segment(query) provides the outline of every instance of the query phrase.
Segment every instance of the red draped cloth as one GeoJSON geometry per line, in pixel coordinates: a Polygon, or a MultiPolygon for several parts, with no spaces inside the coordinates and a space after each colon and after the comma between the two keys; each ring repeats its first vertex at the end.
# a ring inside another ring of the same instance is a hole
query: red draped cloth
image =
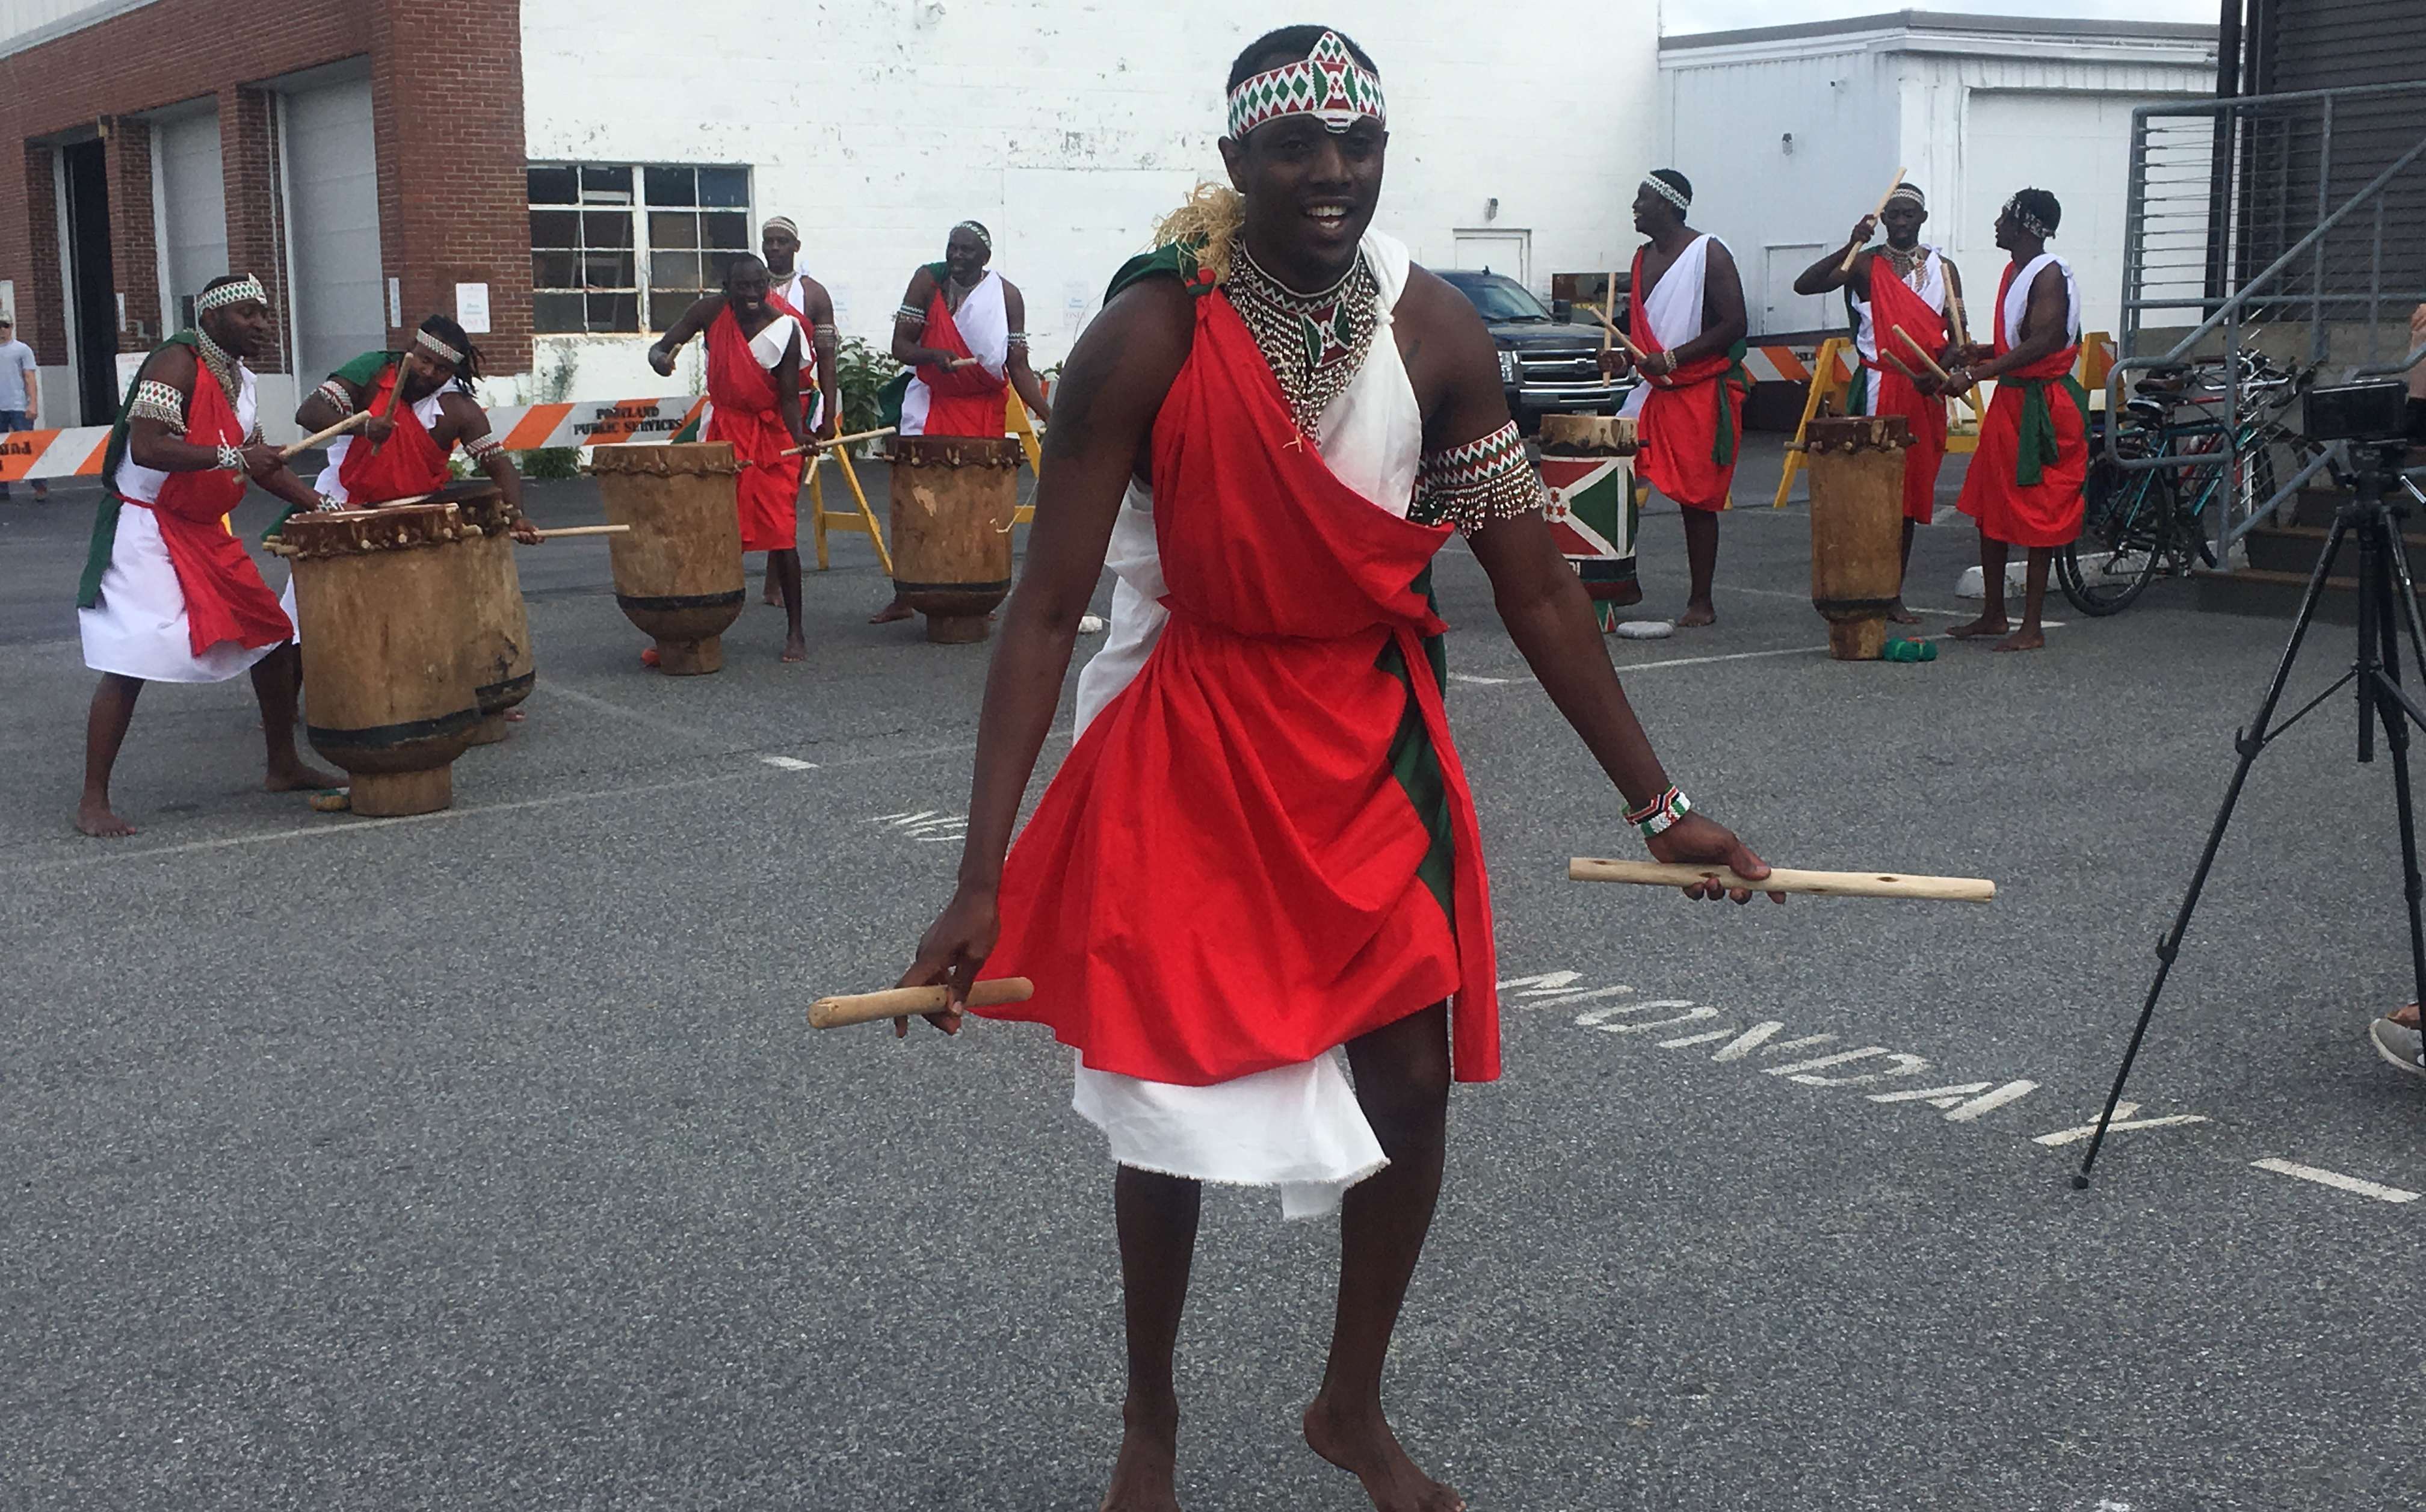
{"type": "MultiPolygon", "coordinates": [[[[1000,437],[1006,434],[1008,380],[977,364],[947,371],[941,366],[924,365],[915,368],[916,377],[930,390],[930,402],[924,426],[925,435],[1000,437]]],[[[975,355],[960,332],[939,284],[930,302],[922,345],[965,360],[975,355]]]]}
{"type": "Polygon", "coordinates": [[[740,531],[744,551],[778,551],[798,549],[797,501],[801,479],[802,458],[781,455],[796,444],[779,411],[776,383],[771,373],[760,365],[730,306],[720,310],[707,330],[707,383],[712,410],[704,440],[729,442],[743,468],[737,487],[740,531]]]}
{"type": "Polygon", "coordinates": [[[367,506],[409,498],[444,489],[452,479],[446,448],[443,450],[409,403],[396,403],[392,413],[387,411],[391,397],[400,378],[401,363],[385,370],[364,407],[373,414],[386,413],[395,429],[388,439],[375,448],[367,438],[357,434],[349,442],[337,474],[350,504],[367,506]]]}
{"type": "Polygon", "coordinates": [[[1500,1070],[1492,919],[1476,816],[1422,638],[1445,628],[1415,584],[1451,530],[1396,517],[1343,484],[1298,433],[1267,361],[1224,295],[1197,298],[1193,351],[1161,408],[1153,437],[1154,515],[1172,618],[1138,676],[1086,729],[1010,854],[1001,887],[1002,935],[983,974],[1032,976],[1035,1000],[987,1014],[1043,1023],[1095,1069],[1167,1084],[1203,1086],[1302,1061],[1454,994],[1452,1061],[1458,1080],[1493,1080],[1500,1070]]]}
{"type": "MultiPolygon", "coordinates": [[[[233,641],[250,650],[281,644],[292,637],[293,627],[241,542],[229,530],[225,518],[243,498],[248,478],[243,473],[216,469],[169,474],[149,507],[153,510],[186,603],[191,652],[199,657],[216,644],[233,641]]],[[[194,390],[187,405],[185,441],[204,447],[243,444],[244,433],[234,408],[207,363],[197,360],[194,390]]]]}
{"type": "MultiPolygon", "coordinates": [[[[1723,353],[1694,361],[1667,375],[1643,378],[1651,390],[1638,416],[1637,473],[1660,493],[1682,506],[1714,512],[1727,507],[1742,427],[1742,404],[1749,391],[1737,354],[1723,353]]],[[[1647,356],[1666,350],[1652,329],[1642,294],[1630,299],[1629,323],[1633,344],[1647,356]]],[[[1633,258],[1631,289],[1644,291],[1642,252],[1633,258]]]]}
{"type": "MultiPolygon", "coordinates": [[[[1986,538],[2025,548],[2066,545],[2079,536],[2083,516],[2082,491],[2089,466],[2085,400],[2071,375],[2080,350],[2077,342],[2027,367],[2009,371],[1999,378],[1959,497],[1959,508],[1975,518],[1986,538]]],[[[2009,262],[1998,285],[1993,349],[1999,358],[2010,352],[2017,338],[2005,322],[2006,295],[2016,270],[2009,262]]]]}
{"type": "Polygon", "coordinates": [[[1884,361],[1887,355],[1917,370],[1920,361],[1896,333],[1902,330],[1934,359],[1946,345],[1945,318],[1899,278],[1884,257],[1872,257],[1868,273],[1872,331],[1879,360],[1863,359],[1868,370],[1868,413],[1879,416],[1900,415],[1907,420],[1914,442],[1905,454],[1903,502],[1905,518],[1918,523],[1929,523],[1934,514],[1936,483],[1944,459],[1949,426],[1945,398],[1922,394],[1904,374],[1884,361]]]}

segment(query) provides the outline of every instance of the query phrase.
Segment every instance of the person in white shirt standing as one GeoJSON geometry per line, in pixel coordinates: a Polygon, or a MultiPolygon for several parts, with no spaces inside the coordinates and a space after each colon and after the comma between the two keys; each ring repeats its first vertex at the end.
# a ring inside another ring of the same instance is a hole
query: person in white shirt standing
{"type": "MultiPolygon", "coordinates": [[[[39,373],[36,357],[27,345],[15,339],[12,319],[0,314],[0,434],[35,429],[39,417],[39,373]]],[[[49,497],[47,482],[37,478],[33,483],[35,502],[45,502],[49,497]]],[[[9,485],[0,481],[0,502],[10,498],[9,485]]]]}

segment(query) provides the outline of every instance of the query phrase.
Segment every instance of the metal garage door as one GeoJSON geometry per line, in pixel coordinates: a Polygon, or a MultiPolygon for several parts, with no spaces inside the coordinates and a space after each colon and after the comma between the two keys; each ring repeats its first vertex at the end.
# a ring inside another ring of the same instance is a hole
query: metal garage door
{"type": "Polygon", "coordinates": [[[360,353],[384,345],[385,313],[377,195],[371,87],[367,79],[292,92],[283,98],[282,135],[288,201],[299,379],[306,386],[360,353]]]}
{"type": "Polygon", "coordinates": [[[228,273],[229,242],[226,225],[219,125],[216,110],[208,109],[154,122],[153,141],[164,316],[171,330],[193,324],[192,301],[206,281],[228,273]]]}

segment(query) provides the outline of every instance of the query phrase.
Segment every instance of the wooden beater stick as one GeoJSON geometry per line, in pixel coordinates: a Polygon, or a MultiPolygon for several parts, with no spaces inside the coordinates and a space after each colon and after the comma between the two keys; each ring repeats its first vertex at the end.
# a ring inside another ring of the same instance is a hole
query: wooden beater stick
{"type": "Polygon", "coordinates": [[[306,451],[314,449],[331,441],[356,429],[370,418],[367,411],[356,411],[333,426],[281,449],[279,455],[282,461],[290,460],[306,451]]]}
{"type": "MultiPolygon", "coordinates": [[[[1887,191],[1884,193],[1868,218],[1875,220],[1882,216],[1888,201],[1904,181],[1908,169],[1900,167],[1887,191]]],[[[1857,246],[1849,249],[1839,266],[1839,274],[1849,273],[1862,248],[1857,246]]]]}
{"type": "Polygon", "coordinates": [[[1647,362],[1647,357],[1613,321],[1603,315],[1597,311],[1591,311],[1587,306],[1587,312],[1602,324],[1608,336],[1613,337],[1618,344],[1624,346],[1631,360],[1639,365],[1647,362]]]}
{"type": "MultiPolygon", "coordinates": [[[[870,993],[823,997],[811,1004],[807,1017],[812,1028],[826,1029],[943,1011],[949,1005],[949,990],[943,985],[897,989],[870,993]]],[[[982,1007],[1028,1001],[1034,994],[1033,981],[1023,976],[976,982],[965,1004],[982,1007]]]]}
{"type": "Polygon", "coordinates": [[[1774,869],[1767,878],[1752,881],[1715,864],[1674,863],[1574,858],[1569,868],[1570,880],[1619,882],[1649,886],[1682,887],[1714,879],[1732,889],[1841,896],[1859,896],[1987,903],[1995,898],[1997,889],[1992,879],[1887,874],[1774,869]]]}
{"type": "MultiPolygon", "coordinates": [[[[406,359],[398,358],[396,377],[386,404],[380,412],[380,419],[391,419],[400,400],[405,379],[406,359]]],[[[375,456],[379,443],[375,441],[370,441],[370,454],[375,456]]]]}
{"type": "Polygon", "coordinates": [[[1953,333],[1958,346],[1966,348],[1972,345],[1968,333],[1964,302],[1961,295],[1949,291],[1949,305],[1953,326],[1953,333]]]}
{"type": "Polygon", "coordinates": [[[1911,334],[1908,329],[1899,326],[1896,330],[1896,334],[1934,377],[1942,382],[1949,381],[1949,375],[1911,334]]]}
{"type": "Polygon", "coordinates": [[[1612,337],[1617,330],[1613,321],[1616,271],[1610,270],[1605,288],[1603,308],[1600,314],[1600,319],[1604,329],[1602,350],[1605,354],[1610,349],[1612,337]]]}
{"type": "Polygon", "coordinates": [[[1882,352],[1882,357],[1885,362],[1891,365],[1917,388],[1920,381],[1918,376],[1906,364],[1891,352],[1882,352]]]}
{"type": "Polygon", "coordinates": [[[598,524],[554,528],[541,532],[541,539],[545,540],[566,538],[606,536],[630,533],[633,527],[628,524],[598,524]]]}
{"type": "Polygon", "coordinates": [[[813,441],[807,444],[788,449],[780,455],[786,457],[794,457],[862,441],[896,434],[898,426],[886,426],[856,433],[838,436],[831,441],[821,442],[813,441]]]}

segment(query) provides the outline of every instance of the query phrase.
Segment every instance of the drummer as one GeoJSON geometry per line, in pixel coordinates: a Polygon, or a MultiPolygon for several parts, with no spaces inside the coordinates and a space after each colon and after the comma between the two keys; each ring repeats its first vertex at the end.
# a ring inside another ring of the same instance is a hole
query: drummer
{"type": "MultiPolygon", "coordinates": [[[[797,224],[787,217],[773,217],[762,228],[762,253],[769,273],[770,298],[783,311],[795,316],[810,333],[812,351],[804,351],[800,381],[804,413],[811,434],[822,442],[836,435],[841,404],[838,387],[836,323],[832,298],[824,286],[797,266],[801,243],[797,224]]],[[[781,603],[776,570],[771,560],[768,564],[763,591],[764,602],[771,605],[781,603]]]]}
{"type": "MultiPolygon", "coordinates": [[[[963,220],[948,233],[944,261],[915,270],[896,316],[891,355],[911,369],[887,387],[886,409],[898,400],[899,435],[1003,437],[1008,423],[1007,391],[1014,390],[1040,424],[1049,420],[1049,407],[1029,362],[1023,296],[1016,286],[989,269],[992,252],[991,232],[976,220],[963,220]]],[[[898,597],[869,621],[882,623],[911,619],[914,611],[898,597]]]]}
{"type": "MultiPolygon", "coordinates": [[[[709,412],[704,439],[729,442],[742,467],[737,491],[742,550],[766,552],[783,595],[788,632],[782,661],[805,661],[797,506],[803,472],[801,457],[784,453],[812,444],[801,415],[800,377],[810,340],[798,316],[784,312],[770,297],[768,268],[759,258],[743,253],[728,264],[723,293],[700,299],[648,351],[651,365],[661,376],[672,376],[675,353],[694,336],[706,332],[709,412]]],[[[655,649],[643,651],[643,664],[657,666],[655,649]]]]}
{"type": "Polygon", "coordinates": [[[138,696],[149,682],[218,683],[250,672],[261,709],[267,756],[265,786],[272,793],[341,787],[343,779],[305,764],[294,743],[299,664],[291,623],[224,518],[245,497],[247,478],[296,507],[313,508],[319,501],[261,438],[254,378],[243,359],[276,346],[266,291],[251,275],[213,280],[196,298],[197,329],[178,332],[146,357],[117,418],[105,457],[105,488],[79,596],[79,629],[87,666],[102,674],[88,718],[85,781],[74,826],[87,836],[123,837],[136,831],[113,811],[108,785],[138,696]]]}
{"type": "Polygon", "coordinates": [[[370,507],[437,492],[454,480],[448,460],[457,445],[497,487],[514,522],[515,539],[533,544],[542,537],[523,514],[519,474],[493,430],[473,389],[480,376],[479,354],[455,320],[432,314],[418,328],[407,351],[368,351],[340,368],[304,400],[295,414],[296,425],[315,434],[366,410],[361,432],[334,440],[315,486],[318,493],[339,507],[370,507]]]}

